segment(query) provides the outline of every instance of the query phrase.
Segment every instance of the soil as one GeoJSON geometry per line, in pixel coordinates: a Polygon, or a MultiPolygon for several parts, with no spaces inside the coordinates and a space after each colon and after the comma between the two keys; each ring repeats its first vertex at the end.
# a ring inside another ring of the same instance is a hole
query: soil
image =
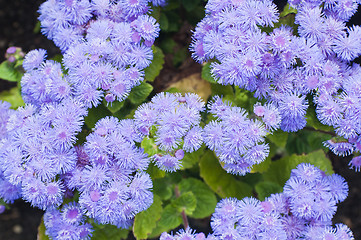
{"type": "MultiPolygon", "coordinates": [[[[39,48],[43,48],[47,50],[50,57],[60,53],[53,43],[47,39],[39,32],[34,31],[38,18],[37,10],[39,6],[43,1],[39,0],[26,1],[20,0],[0,0],[0,62],[4,61],[4,56],[6,49],[10,46],[18,46],[22,48],[25,53],[33,49],[39,48]]],[[[361,174],[349,169],[347,164],[350,158],[341,158],[329,153],[329,156],[333,163],[334,171],[344,177],[348,183],[349,187],[349,196],[345,201],[338,205],[338,210],[334,218],[334,223],[346,223],[352,230],[356,239],[361,239],[361,174]]],[[[37,233],[37,229],[42,217],[43,211],[31,207],[28,203],[19,200],[11,205],[11,209],[7,210],[2,214],[0,214],[0,240],[31,240],[36,239],[37,233]]],[[[166,54],[166,62],[160,76],[154,82],[155,91],[160,91],[164,89],[172,82],[177,81],[201,70],[200,65],[194,62],[191,58],[187,58],[180,67],[174,67],[172,63],[172,54],[166,54]]],[[[181,31],[174,36],[174,40],[180,47],[188,45],[190,41],[191,29],[191,25],[185,22],[181,31]]],[[[191,225],[197,229],[207,231],[209,219],[198,221],[190,220],[191,225]]],[[[8,89],[16,85],[0,79],[0,91],[8,89]]],[[[360,10],[357,15],[353,17],[352,21],[355,25],[360,23],[360,10]]],[[[277,2],[280,6],[284,5],[284,1],[277,2]]]]}

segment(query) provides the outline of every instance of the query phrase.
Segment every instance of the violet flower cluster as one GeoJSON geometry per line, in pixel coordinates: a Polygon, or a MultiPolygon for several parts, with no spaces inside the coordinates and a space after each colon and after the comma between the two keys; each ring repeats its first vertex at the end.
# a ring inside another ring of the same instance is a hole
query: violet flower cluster
{"type": "Polygon", "coordinates": [[[181,162],[186,152],[190,153],[198,150],[201,146],[203,142],[203,130],[199,125],[201,121],[201,117],[200,113],[205,110],[204,103],[198,95],[191,93],[187,93],[183,96],[180,94],[164,93],[160,93],[152,98],[151,102],[139,106],[134,115],[135,123],[142,138],[149,137],[153,139],[160,152],[151,157],[156,166],[163,170],[172,172],[181,168],[181,162]]]}
{"type": "Polygon", "coordinates": [[[332,228],[332,219],[337,209],[336,204],[343,201],[347,197],[348,191],[348,186],[343,177],[337,174],[327,175],[318,168],[310,164],[302,163],[292,170],[291,177],[285,184],[283,193],[273,194],[262,202],[252,197],[247,197],[240,200],[233,198],[222,199],[217,205],[211,220],[211,226],[214,232],[206,238],[203,233],[194,233],[189,229],[181,231],[174,236],[166,233],[162,234],[160,240],[184,239],[183,236],[187,236],[187,239],[261,239],[290,240],[298,239],[315,240],[329,239],[348,240],[354,239],[353,234],[349,228],[343,224],[337,224],[332,228]]]}
{"type": "Polygon", "coordinates": [[[197,233],[192,230],[193,229],[188,228],[184,230],[184,229],[179,230],[176,234],[169,234],[165,232],[162,233],[159,239],[160,240],[185,240],[183,239],[190,240],[214,240],[218,239],[211,234],[210,234],[206,237],[207,236],[203,233],[197,233]]]}
{"type": "MultiPolygon", "coordinates": [[[[120,122],[114,118],[107,118],[99,121],[93,133],[88,136],[84,145],[76,145],[77,135],[83,128],[83,120],[87,113],[87,108],[98,105],[105,94],[105,101],[123,100],[134,86],[140,84],[144,76],[143,69],[149,65],[153,56],[151,47],[159,31],[159,25],[149,14],[149,1],[69,0],[64,1],[50,0],[42,4],[39,10],[43,33],[59,47],[64,55],[63,64],[47,59],[46,51],[42,49],[30,51],[24,58],[23,66],[26,72],[21,81],[22,96],[26,106],[15,110],[10,110],[8,103],[1,103],[0,132],[0,197],[9,203],[21,198],[42,209],[51,211],[62,204],[65,197],[71,198],[76,191],[80,193],[79,206],[79,214],[92,218],[99,223],[108,223],[125,228],[129,227],[135,214],[148,208],[152,203],[152,182],[148,174],[144,172],[148,165],[148,156],[134,144],[141,139],[135,132],[133,120],[124,120],[120,122]],[[98,145],[103,141],[107,141],[106,145],[98,145]]],[[[48,229],[51,236],[58,239],[60,229],[48,229]]],[[[164,5],[166,1],[154,1],[153,5],[164,5]]]]}
{"type": "Polygon", "coordinates": [[[82,104],[70,98],[59,102],[44,103],[40,108],[30,104],[12,111],[5,123],[7,130],[0,135],[0,174],[2,181],[0,192],[0,196],[7,202],[11,202],[20,197],[29,202],[34,206],[44,209],[49,207],[58,206],[62,203],[64,195],[64,187],[63,182],[58,179],[57,176],[72,170],[75,166],[77,157],[74,147],[76,140],[76,136],[81,130],[83,123],[83,118],[87,112],[82,104]]]}
{"type": "MultiPolygon", "coordinates": [[[[97,106],[103,98],[110,103],[116,100],[123,101],[130,92],[133,87],[139,85],[144,79],[144,70],[151,62],[153,55],[152,46],[159,33],[159,25],[154,18],[149,15],[150,8],[148,0],[136,1],[123,0],[119,1],[101,0],[68,0],[64,1],[54,0],[47,0],[39,9],[42,32],[62,50],[64,56],[63,63],[67,73],[66,82],[72,86],[74,93],[80,101],[84,102],[87,107],[97,106]]],[[[164,4],[164,1],[154,1],[155,4],[164,4]]]]}
{"type": "Polygon", "coordinates": [[[87,136],[86,141],[82,146],[77,146],[78,161],[75,169],[63,176],[65,186],[72,191],[77,190],[79,193],[79,205],[84,215],[94,219],[97,223],[104,224],[111,224],[121,228],[127,228],[131,226],[135,215],[140,212],[148,208],[153,202],[153,194],[151,191],[153,185],[150,176],[144,172],[148,167],[149,161],[148,157],[141,148],[136,146],[136,142],[141,141],[135,131],[134,120],[128,119],[119,121],[116,117],[107,117],[98,121],[92,133],[87,136]]]}
{"type": "MultiPolygon", "coordinates": [[[[266,100],[277,107],[281,115],[281,130],[295,132],[306,126],[305,114],[309,103],[305,100],[307,95],[312,95],[316,108],[317,117],[323,124],[332,126],[339,137],[326,144],[335,154],[346,155],[360,151],[359,146],[361,129],[360,106],[360,64],[351,64],[353,60],[361,54],[361,26],[346,27],[346,23],[357,10],[360,1],[356,0],[345,1],[301,0],[290,0],[289,5],[297,9],[295,20],[298,35],[294,35],[294,28],[284,25],[273,27],[279,18],[276,7],[270,0],[257,1],[253,0],[241,1],[224,1],[210,0],[206,6],[206,17],[197,25],[193,37],[193,42],[190,47],[193,58],[199,62],[211,61],[211,72],[219,84],[233,84],[253,92],[255,97],[266,100]]],[[[356,159],[349,164],[359,171],[361,166],[359,160],[356,159]]]]}
{"type": "Polygon", "coordinates": [[[85,218],[79,205],[75,202],[71,202],[62,206],[61,210],[55,209],[48,209],[44,214],[44,222],[46,229],[46,234],[53,239],[71,239],[88,240],[91,238],[93,230],[91,224],[85,222],[85,218]]]}
{"type": "MultiPolygon", "coordinates": [[[[268,132],[266,128],[267,124],[263,124],[262,121],[255,119],[249,119],[245,110],[239,107],[231,106],[229,102],[224,102],[217,95],[209,105],[209,112],[213,114],[217,119],[209,122],[204,128],[204,142],[208,148],[214,151],[226,171],[233,174],[244,175],[251,171],[252,166],[265,160],[269,153],[269,147],[264,138],[268,132]]],[[[268,121],[270,128],[276,128],[279,124],[277,112],[273,112],[275,119],[272,123],[268,121]]]]}

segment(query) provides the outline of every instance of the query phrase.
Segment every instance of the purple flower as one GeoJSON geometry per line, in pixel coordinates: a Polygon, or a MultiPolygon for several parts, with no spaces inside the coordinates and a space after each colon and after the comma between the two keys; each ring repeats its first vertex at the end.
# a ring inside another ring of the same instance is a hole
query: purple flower
{"type": "Polygon", "coordinates": [[[180,160],[176,157],[169,155],[154,155],[153,157],[153,161],[154,161],[156,166],[162,170],[165,171],[170,172],[174,172],[180,169],[181,165],[181,164],[180,160]]]}
{"type": "Polygon", "coordinates": [[[221,98],[215,97],[212,102],[209,103],[210,112],[217,116],[217,120],[209,122],[204,128],[204,142],[209,149],[214,150],[221,162],[225,163],[224,168],[230,173],[243,175],[250,171],[252,165],[264,161],[269,152],[269,148],[267,144],[263,144],[266,133],[266,130],[264,126],[260,121],[248,119],[245,110],[241,108],[230,106],[228,102],[223,103],[221,98]]]}
{"type": "Polygon", "coordinates": [[[157,39],[160,30],[159,25],[153,17],[146,15],[140,15],[136,20],[131,23],[131,25],[140,35],[143,39],[149,41],[153,41],[153,43],[156,37],[157,39]]]}
{"type": "Polygon", "coordinates": [[[46,57],[46,50],[42,49],[37,49],[39,50],[33,50],[29,52],[26,54],[23,62],[23,66],[26,71],[30,71],[36,69],[34,68],[39,68],[41,64],[42,64],[46,57]]]}
{"type": "Polygon", "coordinates": [[[160,93],[153,97],[151,102],[142,105],[135,111],[135,123],[138,129],[139,134],[153,138],[160,154],[153,155],[152,159],[159,168],[168,171],[174,171],[179,169],[181,165],[180,159],[176,158],[174,154],[181,149],[187,152],[192,152],[198,150],[202,144],[202,130],[199,126],[201,119],[200,112],[204,111],[204,103],[197,94],[187,94],[183,97],[181,94],[160,93]]]}
{"type": "Polygon", "coordinates": [[[361,54],[361,49],[360,38],[361,28],[358,26],[353,26],[352,28],[348,29],[348,36],[341,36],[334,41],[334,47],[333,49],[336,54],[343,60],[347,61],[351,61],[361,54]]]}
{"type": "Polygon", "coordinates": [[[361,156],[357,156],[353,158],[349,163],[350,168],[353,168],[351,169],[355,168],[355,171],[358,172],[360,171],[361,167],[361,156]]]}

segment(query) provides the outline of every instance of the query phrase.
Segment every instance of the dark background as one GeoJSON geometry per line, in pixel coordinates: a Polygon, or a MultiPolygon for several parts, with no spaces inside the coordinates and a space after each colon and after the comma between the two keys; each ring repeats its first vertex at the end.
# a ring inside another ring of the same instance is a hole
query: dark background
{"type": "MultiPolygon", "coordinates": [[[[33,49],[39,48],[43,48],[47,50],[50,57],[60,53],[51,41],[47,40],[40,32],[34,32],[38,17],[37,10],[39,6],[43,1],[39,0],[0,0],[0,61],[4,61],[4,56],[6,49],[10,46],[18,46],[22,48],[25,53],[33,49]]],[[[333,223],[344,223],[348,225],[354,233],[355,239],[361,239],[361,173],[356,173],[347,166],[349,158],[342,159],[334,155],[329,154],[333,164],[335,172],[343,176],[348,183],[350,189],[348,198],[342,203],[338,205],[338,210],[333,223]]],[[[31,240],[36,239],[37,231],[43,212],[40,210],[32,208],[28,203],[18,200],[12,205],[10,210],[6,210],[3,214],[0,214],[0,240],[31,240]]],[[[200,71],[200,66],[192,60],[187,59],[186,63],[178,68],[174,68],[172,64],[168,64],[167,59],[172,57],[166,55],[166,63],[157,82],[159,91],[164,87],[164,79],[170,79],[170,76],[189,74],[193,72],[200,71]]],[[[173,37],[178,43],[189,44],[191,26],[185,23],[182,31],[173,37]]],[[[15,85],[6,81],[0,80],[0,91],[8,89],[15,85]]],[[[190,222],[191,226],[203,228],[208,224],[206,221],[190,222]]],[[[351,19],[350,24],[360,24],[360,12],[351,19]]],[[[275,1],[280,7],[284,6],[285,1],[275,1]]]]}

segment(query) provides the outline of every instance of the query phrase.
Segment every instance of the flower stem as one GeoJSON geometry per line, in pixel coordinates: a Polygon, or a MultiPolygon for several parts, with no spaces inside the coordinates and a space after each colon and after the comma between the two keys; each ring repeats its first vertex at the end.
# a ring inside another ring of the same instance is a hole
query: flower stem
{"type": "MultiPolygon", "coordinates": [[[[182,210],[181,214],[183,222],[184,227],[186,230],[189,226],[189,224],[187,216],[185,212],[185,210],[182,210]]],[[[177,184],[175,187],[175,194],[178,199],[180,196],[180,192],[177,184]]]]}
{"type": "Polygon", "coordinates": [[[310,127],[304,127],[305,130],[318,132],[330,135],[334,137],[338,136],[337,135],[336,133],[328,131],[317,129],[310,127]]]}

